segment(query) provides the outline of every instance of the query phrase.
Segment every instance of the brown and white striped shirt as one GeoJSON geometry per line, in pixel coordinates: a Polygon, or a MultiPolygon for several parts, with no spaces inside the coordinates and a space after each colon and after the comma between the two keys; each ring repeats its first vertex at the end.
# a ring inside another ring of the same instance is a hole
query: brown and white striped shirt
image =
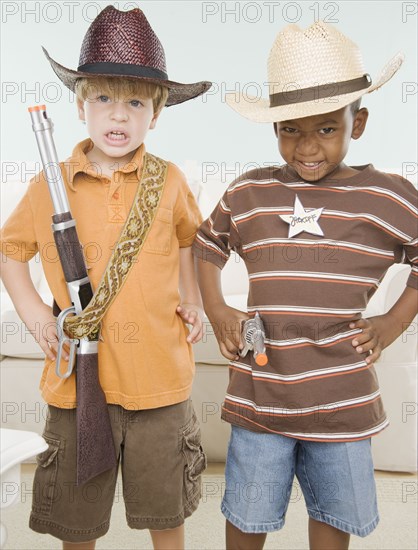
{"type": "Polygon", "coordinates": [[[230,380],[223,408],[223,417],[226,421],[255,431],[280,433],[295,438],[322,441],[350,441],[369,437],[376,434],[388,425],[374,368],[366,363],[365,356],[357,353],[351,343],[358,331],[349,328],[350,321],[359,319],[388,268],[394,263],[409,263],[412,267],[407,285],[418,288],[417,225],[417,193],[411,183],[399,176],[380,172],[371,165],[356,167],[358,174],[339,180],[325,179],[319,184],[311,184],[301,180],[293,169],[286,165],[253,170],[243,175],[230,185],[210,217],[202,224],[193,246],[194,254],[223,268],[232,249],[244,260],[249,276],[248,312],[251,317],[258,310],[265,326],[268,363],[263,367],[257,366],[251,354],[230,363],[230,380]],[[296,195],[308,215],[311,210],[323,208],[318,222],[324,236],[301,232],[289,239],[289,224],[279,216],[293,215],[296,195]]]}

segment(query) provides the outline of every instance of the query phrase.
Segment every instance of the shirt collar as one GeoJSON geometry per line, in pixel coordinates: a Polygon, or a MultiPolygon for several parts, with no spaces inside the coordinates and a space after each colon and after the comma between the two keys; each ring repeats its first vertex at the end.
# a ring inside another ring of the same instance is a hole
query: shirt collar
{"type": "MultiPolygon", "coordinates": [[[[71,157],[64,162],[65,169],[67,176],[69,188],[75,191],[74,180],[77,173],[82,173],[95,178],[100,178],[101,176],[96,164],[90,162],[86,155],[93,147],[93,143],[91,139],[87,138],[76,145],[73,150],[71,157]]],[[[116,171],[127,174],[136,172],[137,177],[139,178],[142,170],[143,159],[145,152],[145,146],[143,143],[137,150],[131,161],[116,171]]]]}

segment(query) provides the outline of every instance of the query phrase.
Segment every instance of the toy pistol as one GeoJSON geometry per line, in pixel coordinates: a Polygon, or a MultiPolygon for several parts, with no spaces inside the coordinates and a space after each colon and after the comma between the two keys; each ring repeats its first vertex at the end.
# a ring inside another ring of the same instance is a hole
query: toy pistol
{"type": "Polygon", "coordinates": [[[264,366],[268,361],[265,346],[265,336],[264,325],[257,311],[253,318],[243,322],[242,331],[242,336],[245,344],[243,349],[239,353],[241,357],[245,357],[249,351],[253,351],[255,362],[260,366],[264,366]]]}

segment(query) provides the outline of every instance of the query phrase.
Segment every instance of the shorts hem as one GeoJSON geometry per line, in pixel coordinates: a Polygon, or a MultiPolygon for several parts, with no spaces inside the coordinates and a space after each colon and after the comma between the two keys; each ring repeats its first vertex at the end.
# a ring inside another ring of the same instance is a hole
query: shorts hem
{"type": "Polygon", "coordinates": [[[76,543],[87,542],[98,539],[107,533],[109,529],[110,521],[107,521],[95,528],[89,529],[72,529],[56,523],[50,520],[38,518],[32,514],[31,514],[29,522],[29,527],[34,531],[41,534],[48,534],[62,541],[76,543]]]}
{"type": "Polygon", "coordinates": [[[274,522],[265,523],[257,524],[253,523],[247,524],[239,518],[230,512],[223,502],[221,505],[221,511],[227,520],[233,525],[241,531],[245,533],[266,533],[276,531],[282,529],[285,523],[284,519],[274,522]]]}
{"type": "Polygon", "coordinates": [[[311,518],[318,521],[325,523],[342,531],[347,533],[361,537],[366,537],[375,529],[379,522],[379,514],[370,522],[366,525],[362,527],[358,527],[327,514],[322,513],[315,510],[307,509],[308,513],[311,518]]]}
{"type": "Polygon", "coordinates": [[[148,517],[137,517],[126,514],[127,525],[132,529],[137,529],[141,530],[143,529],[158,530],[173,529],[183,524],[186,518],[192,515],[197,508],[200,500],[200,496],[195,501],[188,503],[183,512],[173,517],[156,518],[148,517]]]}
{"type": "Polygon", "coordinates": [[[154,530],[158,530],[173,529],[180,526],[184,523],[185,516],[181,513],[180,515],[172,518],[138,518],[130,516],[126,517],[128,526],[132,529],[144,530],[145,529],[154,530]]]}

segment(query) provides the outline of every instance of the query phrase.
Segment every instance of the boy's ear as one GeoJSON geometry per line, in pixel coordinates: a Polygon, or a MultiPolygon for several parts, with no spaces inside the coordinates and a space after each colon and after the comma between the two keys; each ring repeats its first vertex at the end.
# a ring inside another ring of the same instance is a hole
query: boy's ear
{"type": "Polygon", "coordinates": [[[162,109],[161,109],[155,113],[152,119],[150,124],[149,129],[154,129],[156,126],[157,121],[162,111],[162,109]]]}
{"type": "Polygon", "coordinates": [[[360,138],[364,131],[367,123],[369,113],[366,108],[361,108],[355,113],[353,123],[353,127],[351,137],[356,140],[360,138]]]}
{"type": "Polygon", "coordinates": [[[85,121],[85,117],[84,102],[79,98],[77,98],[77,106],[79,117],[79,118],[81,121],[85,121]]]}

